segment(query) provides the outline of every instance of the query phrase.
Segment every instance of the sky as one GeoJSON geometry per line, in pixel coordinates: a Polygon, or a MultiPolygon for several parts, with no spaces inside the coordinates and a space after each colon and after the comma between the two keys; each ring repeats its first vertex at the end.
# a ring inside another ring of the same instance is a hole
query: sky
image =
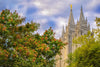
{"type": "Polygon", "coordinates": [[[56,39],[57,38],[61,37],[63,25],[65,27],[68,23],[69,16],[70,12],[70,6],[72,3],[72,8],[75,24],[77,21],[78,20],[79,20],[81,5],[83,8],[83,10],[85,18],[87,17],[88,23],[88,25],[89,23],[92,30],[92,28],[96,28],[96,26],[95,21],[94,21],[96,17],[100,17],[100,0],[0,0],[0,12],[5,9],[10,9],[11,11],[12,12],[16,10],[17,10],[18,14],[23,17],[26,17],[25,23],[28,22],[33,21],[40,24],[40,26],[39,30],[35,31],[42,35],[44,31],[50,28],[51,26],[52,28],[56,34],[55,35],[56,39]]]}

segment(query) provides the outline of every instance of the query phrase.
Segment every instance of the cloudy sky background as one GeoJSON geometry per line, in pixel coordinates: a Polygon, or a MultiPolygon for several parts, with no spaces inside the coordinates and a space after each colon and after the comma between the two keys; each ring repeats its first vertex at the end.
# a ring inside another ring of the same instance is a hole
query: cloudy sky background
{"type": "Polygon", "coordinates": [[[70,12],[70,4],[72,4],[74,20],[76,24],[77,19],[78,20],[79,20],[81,5],[82,5],[85,18],[86,16],[88,20],[88,24],[90,24],[91,28],[92,30],[92,28],[96,28],[96,25],[94,19],[95,21],[95,17],[100,17],[100,0],[0,0],[0,11],[2,11],[4,9],[9,9],[13,12],[14,10],[18,10],[17,11],[21,16],[26,17],[26,21],[24,22],[30,22],[32,20],[35,22],[40,23],[40,29],[36,32],[39,32],[41,34],[47,29],[50,27],[52,27],[55,33],[56,33],[55,37],[58,38],[61,36],[62,28],[62,27],[67,25],[68,20],[70,12]]]}

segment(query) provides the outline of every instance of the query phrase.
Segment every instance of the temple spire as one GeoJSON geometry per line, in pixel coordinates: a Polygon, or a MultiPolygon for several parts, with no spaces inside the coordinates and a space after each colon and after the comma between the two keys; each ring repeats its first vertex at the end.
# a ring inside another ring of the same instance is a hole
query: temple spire
{"type": "Polygon", "coordinates": [[[64,27],[63,25],[62,32],[62,37],[64,35],[65,31],[64,32],[64,27]]]}
{"type": "Polygon", "coordinates": [[[63,25],[62,32],[61,40],[64,40],[64,36],[65,32],[64,30],[64,26],[63,25]]]}
{"type": "Polygon", "coordinates": [[[68,24],[68,26],[72,24],[72,25],[75,24],[74,21],[72,10],[72,3],[70,6],[70,14],[68,24]]]}
{"type": "Polygon", "coordinates": [[[84,18],[82,6],[81,5],[81,9],[79,21],[84,20],[84,18]]]}

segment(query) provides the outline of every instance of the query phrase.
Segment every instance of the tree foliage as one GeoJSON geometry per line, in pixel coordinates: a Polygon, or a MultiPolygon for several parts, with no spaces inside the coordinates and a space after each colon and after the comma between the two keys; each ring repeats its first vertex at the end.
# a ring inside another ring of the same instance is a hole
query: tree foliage
{"type": "MultiPolygon", "coordinates": [[[[68,61],[67,61],[69,65],[68,67],[100,67],[100,29],[98,28],[99,29],[95,29],[94,32],[88,32],[88,34],[87,35],[83,35],[77,38],[74,38],[73,42],[75,46],[75,44],[80,44],[81,46],[82,47],[78,47],[74,52],[75,53],[69,54],[69,56],[68,61]]],[[[100,20],[95,20],[98,22],[100,22],[100,20]]],[[[98,23],[97,26],[99,26],[98,23]]]]}
{"type": "Polygon", "coordinates": [[[39,24],[32,22],[27,23],[24,25],[21,24],[24,23],[25,18],[19,16],[17,12],[16,11],[14,12],[10,12],[10,10],[6,9],[2,11],[0,15],[0,66],[7,67],[52,67],[54,64],[54,59],[55,55],[60,53],[60,49],[62,49],[62,48],[65,44],[61,42],[62,41],[54,38],[54,33],[52,29],[51,28],[45,31],[43,35],[39,35],[37,32],[37,34],[33,34],[35,30],[36,31],[39,27],[39,24]]]}
{"type": "Polygon", "coordinates": [[[100,18],[96,17],[95,21],[96,21],[97,26],[100,26],[100,18]]]}

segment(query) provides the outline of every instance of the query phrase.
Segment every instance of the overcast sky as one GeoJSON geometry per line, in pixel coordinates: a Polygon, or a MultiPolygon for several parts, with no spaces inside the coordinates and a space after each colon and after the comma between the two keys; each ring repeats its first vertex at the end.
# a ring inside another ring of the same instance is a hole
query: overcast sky
{"type": "Polygon", "coordinates": [[[95,20],[94,22],[95,18],[96,17],[100,17],[100,0],[0,0],[0,11],[2,11],[4,9],[9,9],[13,12],[14,10],[18,10],[17,11],[21,16],[26,17],[26,21],[25,22],[33,20],[35,22],[40,23],[40,25],[41,25],[39,30],[36,32],[39,32],[41,34],[47,29],[50,27],[52,27],[54,31],[56,34],[56,36],[54,37],[59,38],[61,35],[63,25],[66,26],[67,24],[70,12],[70,4],[72,4],[72,7],[74,19],[75,22],[75,24],[78,19],[79,21],[79,18],[81,6],[82,5],[85,18],[87,17],[88,21],[88,25],[89,23],[91,27],[91,29],[96,27],[95,20]]]}

